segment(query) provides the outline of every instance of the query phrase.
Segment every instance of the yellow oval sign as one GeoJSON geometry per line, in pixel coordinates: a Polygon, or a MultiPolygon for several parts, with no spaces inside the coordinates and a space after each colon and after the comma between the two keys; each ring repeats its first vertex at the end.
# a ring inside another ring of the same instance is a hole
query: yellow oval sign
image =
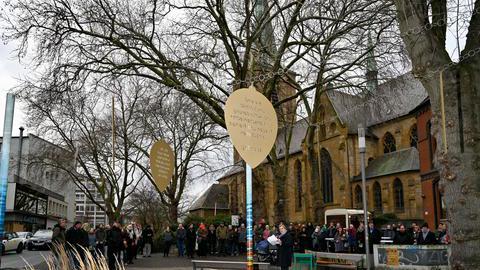
{"type": "Polygon", "coordinates": [[[150,165],[153,178],[155,183],[157,187],[160,191],[164,191],[170,183],[174,170],[174,154],[171,148],[163,139],[159,141],[155,142],[151,149],[150,154],[150,165]]]}
{"type": "Polygon", "coordinates": [[[243,160],[253,168],[259,165],[266,157],[270,151],[276,139],[278,129],[277,116],[275,111],[269,100],[262,94],[258,92],[252,87],[239,89],[233,92],[227,100],[224,111],[225,115],[226,126],[232,142],[235,148],[239,153],[243,160]]]}

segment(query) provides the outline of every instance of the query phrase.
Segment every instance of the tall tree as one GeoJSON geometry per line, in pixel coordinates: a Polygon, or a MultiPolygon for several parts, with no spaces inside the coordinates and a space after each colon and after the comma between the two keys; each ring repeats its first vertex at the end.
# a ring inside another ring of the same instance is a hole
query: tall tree
{"type": "Polygon", "coordinates": [[[413,72],[422,83],[429,95],[433,114],[433,119],[432,123],[434,135],[439,143],[436,156],[436,162],[440,167],[441,187],[447,210],[448,228],[452,241],[451,265],[456,269],[480,269],[480,233],[478,229],[480,225],[480,99],[480,78],[479,74],[480,68],[480,1],[476,0],[469,10],[469,24],[464,49],[458,48],[461,52],[459,61],[453,61],[446,48],[447,25],[452,21],[447,8],[448,0],[396,0],[397,16],[403,40],[413,65],[413,72]],[[445,126],[442,126],[442,113],[444,109],[445,126]],[[444,96],[442,105],[442,89],[444,96]]]}

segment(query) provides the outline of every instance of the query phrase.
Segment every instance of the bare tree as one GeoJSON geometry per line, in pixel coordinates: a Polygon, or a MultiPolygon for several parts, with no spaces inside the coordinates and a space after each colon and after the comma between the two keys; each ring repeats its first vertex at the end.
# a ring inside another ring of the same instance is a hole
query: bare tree
{"type": "MultiPolygon", "coordinates": [[[[50,158],[41,160],[51,166],[62,170],[69,175],[79,189],[85,193],[88,199],[94,203],[107,214],[110,220],[118,220],[125,201],[143,177],[131,161],[138,161],[141,157],[127,140],[116,140],[116,148],[112,148],[112,108],[108,98],[96,94],[94,89],[66,93],[53,99],[50,92],[27,82],[17,89],[17,94],[26,102],[26,106],[29,113],[29,126],[36,127],[39,134],[49,137],[61,146],[75,154],[75,164],[66,164],[62,159],[50,158]],[[77,171],[71,170],[72,166],[76,167],[77,171]]],[[[133,112],[130,108],[138,99],[139,88],[133,90],[136,94],[126,102],[126,93],[112,92],[115,98],[120,104],[119,108],[115,109],[115,134],[128,134],[133,132],[135,118],[133,112]]]]}
{"type": "Polygon", "coordinates": [[[139,185],[135,191],[131,195],[128,199],[125,209],[125,214],[134,218],[138,222],[144,225],[151,225],[156,232],[162,231],[165,225],[168,225],[168,208],[163,203],[158,192],[155,189],[150,182],[145,182],[139,185]]]}
{"type": "Polygon", "coordinates": [[[224,130],[220,128],[189,99],[181,93],[163,94],[156,92],[152,92],[147,96],[143,97],[141,105],[138,109],[141,128],[137,129],[144,133],[138,136],[143,140],[135,140],[135,137],[128,136],[123,138],[130,141],[142,156],[142,160],[132,160],[133,164],[139,168],[150,181],[154,183],[149,165],[150,149],[154,142],[163,139],[172,147],[175,157],[174,176],[165,191],[159,191],[162,203],[168,208],[168,218],[171,223],[176,223],[182,211],[182,205],[185,195],[185,191],[192,185],[202,178],[207,178],[219,168],[223,167],[228,161],[225,151],[229,149],[227,142],[228,138],[224,130]]]}
{"type": "Polygon", "coordinates": [[[451,58],[446,48],[447,27],[451,22],[447,7],[448,1],[444,0],[434,1],[410,0],[395,1],[400,30],[413,66],[413,71],[428,92],[434,116],[432,123],[433,129],[439,145],[436,157],[436,163],[440,165],[441,187],[447,209],[449,232],[452,237],[452,250],[451,263],[454,269],[476,269],[480,267],[479,253],[480,237],[478,229],[480,222],[479,210],[480,206],[480,147],[479,112],[480,96],[478,88],[480,84],[480,37],[479,33],[480,25],[480,1],[475,1],[470,4],[465,3],[469,22],[468,31],[466,35],[465,46],[461,51],[459,60],[455,61],[451,58]],[[442,127],[442,109],[445,113],[445,126],[442,127]],[[442,103],[442,83],[444,96],[444,107],[442,103]]]}

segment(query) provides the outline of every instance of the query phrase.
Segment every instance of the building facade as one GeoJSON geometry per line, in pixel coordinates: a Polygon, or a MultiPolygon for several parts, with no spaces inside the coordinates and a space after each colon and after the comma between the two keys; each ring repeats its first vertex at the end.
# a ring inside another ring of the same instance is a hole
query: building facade
{"type": "Polygon", "coordinates": [[[24,136],[22,127],[19,137],[12,137],[10,151],[10,157],[6,204],[5,225],[5,231],[35,231],[39,229],[52,228],[60,218],[65,218],[71,224],[75,219],[75,186],[68,174],[74,172],[74,154],[52,143],[32,134],[24,136]]]}
{"type": "MultiPolygon", "coordinates": [[[[366,169],[367,185],[366,189],[368,209],[376,216],[387,215],[407,224],[424,220],[426,200],[431,200],[425,197],[427,187],[422,183],[421,154],[418,147],[423,147],[419,137],[418,118],[415,109],[427,99],[427,94],[421,83],[408,73],[383,83],[370,83],[367,92],[360,95],[352,95],[341,91],[329,90],[322,94],[316,123],[309,123],[304,119],[295,122],[292,133],[288,160],[281,159],[282,153],[286,151],[283,141],[285,129],[280,128],[276,144],[280,162],[288,167],[288,176],[284,186],[285,198],[285,216],[288,221],[303,222],[308,221],[323,222],[325,210],[339,208],[362,209],[362,189],[360,173],[360,157],[358,149],[358,124],[362,124],[366,129],[366,155],[368,162],[366,169]],[[314,160],[307,160],[305,137],[309,125],[317,125],[314,143],[314,160]],[[311,172],[311,166],[318,166],[318,176],[311,172]]],[[[265,162],[254,169],[253,189],[254,216],[257,220],[264,217],[268,222],[275,222],[275,204],[278,200],[271,165],[265,162]]],[[[220,184],[228,185],[230,191],[229,200],[232,214],[245,214],[245,202],[244,171],[240,161],[236,157],[236,164],[223,176],[218,180],[220,184]]],[[[371,73],[368,78],[376,78],[371,73]]]]}
{"type": "Polygon", "coordinates": [[[94,196],[96,203],[86,196],[85,191],[77,188],[75,192],[76,212],[76,220],[84,223],[88,223],[96,227],[101,224],[108,224],[108,218],[104,210],[96,204],[99,203],[105,209],[105,204],[104,199],[92,183],[87,182],[85,184],[88,189],[88,192],[94,196]]]}
{"type": "Polygon", "coordinates": [[[418,106],[414,111],[417,119],[418,135],[418,143],[420,166],[420,172],[422,184],[423,211],[424,219],[429,225],[437,227],[440,222],[444,222],[446,218],[446,210],[442,198],[441,188],[439,184],[440,177],[434,162],[434,154],[436,150],[436,143],[435,139],[431,134],[431,122],[432,114],[430,104],[430,100],[426,99],[423,103],[418,106]]]}

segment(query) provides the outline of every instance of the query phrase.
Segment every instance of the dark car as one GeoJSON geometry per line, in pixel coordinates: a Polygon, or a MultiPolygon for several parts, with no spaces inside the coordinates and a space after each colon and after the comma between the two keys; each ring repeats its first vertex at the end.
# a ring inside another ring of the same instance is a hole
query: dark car
{"type": "Polygon", "coordinates": [[[51,230],[38,230],[38,231],[34,233],[32,237],[28,240],[27,248],[28,250],[41,249],[47,249],[51,248],[53,231],[51,230]]]}

